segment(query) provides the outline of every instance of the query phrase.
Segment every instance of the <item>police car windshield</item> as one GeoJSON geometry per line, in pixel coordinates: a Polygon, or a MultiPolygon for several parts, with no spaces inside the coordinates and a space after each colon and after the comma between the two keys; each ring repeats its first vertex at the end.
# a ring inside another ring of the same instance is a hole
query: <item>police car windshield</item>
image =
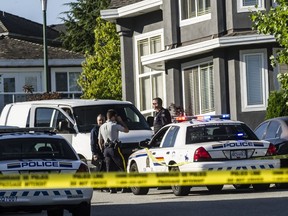
{"type": "Polygon", "coordinates": [[[100,114],[104,115],[106,118],[106,114],[109,109],[114,109],[126,124],[130,131],[131,130],[151,130],[143,115],[138,111],[134,105],[130,104],[113,104],[109,105],[105,105],[85,106],[77,107],[73,108],[74,117],[75,117],[77,124],[79,132],[85,133],[90,132],[93,127],[96,123],[97,116],[100,114]]]}
{"type": "Polygon", "coordinates": [[[222,124],[196,125],[190,126],[187,128],[186,139],[186,144],[192,144],[197,143],[214,141],[233,140],[259,140],[252,130],[247,126],[244,124],[238,123],[240,124],[222,124]]]}
{"type": "Polygon", "coordinates": [[[12,139],[4,139],[0,140],[0,161],[7,160],[32,159],[63,159],[78,160],[76,155],[69,145],[64,139],[48,138],[14,138],[12,139]]]}

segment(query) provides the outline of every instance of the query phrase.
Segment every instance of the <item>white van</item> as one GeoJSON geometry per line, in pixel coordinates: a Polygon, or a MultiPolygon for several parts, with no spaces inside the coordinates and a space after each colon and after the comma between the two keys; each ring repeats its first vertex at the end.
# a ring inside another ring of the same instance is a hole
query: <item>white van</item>
{"type": "Polygon", "coordinates": [[[90,144],[90,131],[96,123],[96,117],[100,114],[106,115],[108,109],[114,109],[127,125],[129,129],[129,133],[120,133],[119,138],[122,143],[122,152],[127,160],[130,154],[138,148],[138,143],[146,139],[151,139],[153,132],[144,117],[139,111],[131,102],[112,100],[95,100],[73,99],[56,99],[54,100],[28,101],[8,104],[3,108],[0,119],[0,125],[8,126],[27,127],[53,127],[57,132],[68,140],[72,145],[81,158],[91,162],[92,154],[90,144]],[[64,122],[66,126],[64,129],[64,122]]]}

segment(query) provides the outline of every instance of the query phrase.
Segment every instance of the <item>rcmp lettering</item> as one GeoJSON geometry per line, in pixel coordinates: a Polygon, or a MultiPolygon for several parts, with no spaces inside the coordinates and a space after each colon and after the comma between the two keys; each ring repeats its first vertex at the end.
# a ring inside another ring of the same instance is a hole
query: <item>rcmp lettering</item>
{"type": "Polygon", "coordinates": [[[27,167],[59,167],[59,163],[55,161],[32,161],[28,162],[22,162],[21,165],[22,168],[27,167]]]}

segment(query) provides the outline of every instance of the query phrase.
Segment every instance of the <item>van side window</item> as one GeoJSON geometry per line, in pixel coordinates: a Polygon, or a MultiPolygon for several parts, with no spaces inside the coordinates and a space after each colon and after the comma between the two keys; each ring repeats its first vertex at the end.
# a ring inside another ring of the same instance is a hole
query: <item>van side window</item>
{"type": "Polygon", "coordinates": [[[37,108],[36,110],[35,123],[35,127],[52,127],[52,117],[54,109],[50,108],[37,108]]]}

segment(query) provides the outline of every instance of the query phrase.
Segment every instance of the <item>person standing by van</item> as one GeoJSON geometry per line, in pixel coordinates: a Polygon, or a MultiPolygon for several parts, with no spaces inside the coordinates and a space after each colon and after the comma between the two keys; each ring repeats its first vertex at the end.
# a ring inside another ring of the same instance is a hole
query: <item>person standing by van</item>
{"type": "MultiPolygon", "coordinates": [[[[107,113],[107,120],[104,124],[100,126],[98,139],[99,141],[99,145],[104,155],[106,166],[106,171],[108,172],[112,171],[113,162],[116,166],[118,171],[124,171],[126,167],[125,166],[125,160],[118,146],[119,140],[119,133],[120,131],[126,133],[130,132],[127,126],[123,121],[121,117],[117,115],[116,111],[112,109],[110,109],[107,113]]],[[[117,191],[116,189],[112,189],[111,188],[110,193],[116,193],[117,191]]]]}
{"type": "Polygon", "coordinates": [[[92,163],[96,168],[95,172],[96,171],[104,171],[105,169],[105,165],[104,156],[102,152],[98,143],[99,129],[101,125],[105,122],[105,116],[101,114],[100,113],[97,117],[96,122],[97,123],[93,128],[91,131],[90,136],[90,140],[92,155],[92,163]]]}
{"type": "Polygon", "coordinates": [[[154,134],[161,128],[165,125],[171,123],[171,115],[168,109],[166,109],[162,106],[163,102],[161,98],[157,97],[153,99],[152,104],[153,108],[156,112],[154,119],[153,125],[154,129],[154,134]]]}

